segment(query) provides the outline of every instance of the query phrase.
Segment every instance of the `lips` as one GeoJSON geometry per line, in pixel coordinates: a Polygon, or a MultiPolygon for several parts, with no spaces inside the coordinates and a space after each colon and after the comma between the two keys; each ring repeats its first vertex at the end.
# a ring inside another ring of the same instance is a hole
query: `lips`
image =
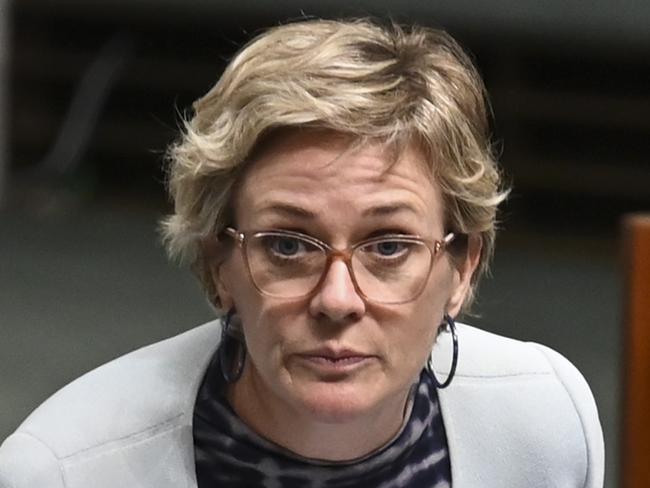
{"type": "Polygon", "coordinates": [[[372,360],[375,356],[363,353],[355,350],[349,349],[319,348],[298,354],[299,358],[310,366],[317,369],[325,371],[348,372],[367,363],[372,360]]]}
{"type": "Polygon", "coordinates": [[[355,358],[361,358],[370,357],[372,356],[355,350],[349,349],[320,348],[319,348],[318,349],[310,350],[300,354],[302,356],[323,358],[335,362],[335,361],[344,360],[355,358]]]}
{"type": "Polygon", "coordinates": [[[342,365],[347,364],[354,364],[364,360],[367,357],[363,356],[350,356],[337,358],[333,358],[325,356],[303,356],[307,359],[317,362],[329,363],[342,365]]]}

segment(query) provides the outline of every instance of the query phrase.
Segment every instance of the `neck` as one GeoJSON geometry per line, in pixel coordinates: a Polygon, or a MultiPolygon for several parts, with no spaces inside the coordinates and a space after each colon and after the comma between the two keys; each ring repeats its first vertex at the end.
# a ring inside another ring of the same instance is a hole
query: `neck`
{"type": "Polygon", "coordinates": [[[247,363],[244,373],[239,381],[229,386],[227,395],[230,405],[245,424],[259,435],[303,457],[325,461],[348,461],[364,457],[388,443],[399,431],[403,423],[409,392],[409,388],[395,399],[372,410],[341,421],[321,420],[310,412],[295,406],[285,400],[274,395],[260,385],[260,381],[250,370],[247,363]]]}

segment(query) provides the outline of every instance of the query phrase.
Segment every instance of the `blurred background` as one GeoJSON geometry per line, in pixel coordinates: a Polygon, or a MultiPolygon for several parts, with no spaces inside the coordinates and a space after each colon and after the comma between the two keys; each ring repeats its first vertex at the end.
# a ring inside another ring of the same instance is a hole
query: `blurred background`
{"type": "Polygon", "coordinates": [[[650,209],[650,3],[595,0],[588,2],[505,0],[498,2],[387,0],[309,2],[293,0],[241,0],[234,2],[207,0],[21,0],[0,2],[0,363],[0,441],[8,435],[32,409],[60,387],[85,372],[132,349],[186,330],[214,316],[190,272],[168,263],[158,239],[157,222],[170,208],[164,193],[162,155],[177,133],[180,115],[188,110],[192,101],[211,87],[235,49],[262,28],[305,16],[326,17],[376,15],[445,28],[472,53],[488,85],[495,114],[494,132],[505,170],[515,189],[504,210],[492,277],[483,282],[473,323],[495,332],[550,345],[571,359],[589,380],[599,407],[607,444],[607,488],[617,487],[623,324],[622,270],[618,223],[623,213],[650,209]]]}

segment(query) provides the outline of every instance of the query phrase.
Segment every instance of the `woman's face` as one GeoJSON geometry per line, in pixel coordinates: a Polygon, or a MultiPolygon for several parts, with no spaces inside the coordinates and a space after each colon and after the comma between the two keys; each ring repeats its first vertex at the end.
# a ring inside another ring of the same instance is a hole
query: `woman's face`
{"type": "MultiPolygon", "coordinates": [[[[448,254],[443,252],[437,256],[423,293],[411,303],[386,305],[365,301],[356,291],[346,265],[340,260],[333,261],[321,285],[309,296],[299,299],[280,299],[261,295],[250,280],[242,254],[235,247],[214,274],[218,291],[225,308],[234,307],[241,318],[248,352],[246,370],[240,382],[248,383],[261,405],[330,423],[351,421],[359,416],[387,409],[403,409],[410,385],[414,382],[428,357],[444,313],[457,314],[468,289],[469,279],[479,252],[475,249],[464,263],[453,263],[448,254]]],[[[247,170],[235,201],[236,226],[242,231],[278,229],[298,231],[317,238],[338,249],[343,249],[366,238],[392,233],[409,234],[440,241],[445,235],[441,194],[425,168],[419,152],[411,148],[391,167],[379,145],[370,144],[354,150],[346,150],[349,141],[330,131],[296,131],[284,135],[266,146],[247,170]]]]}

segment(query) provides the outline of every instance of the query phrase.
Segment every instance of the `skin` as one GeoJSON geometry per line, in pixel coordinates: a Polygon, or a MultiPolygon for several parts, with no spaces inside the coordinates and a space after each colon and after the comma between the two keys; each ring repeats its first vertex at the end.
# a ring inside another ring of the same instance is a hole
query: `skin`
{"type": "MultiPolygon", "coordinates": [[[[235,246],[213,270],[213,278],[224,308],[234,307],[241,318],[248,352],[245,369],[239,381],[231,385],[227,398],[243,421],[260,435],[302,456],[325,460],[351,460],[365,455],[387,443],[401,427],[409,390],[428,358],[444,313],[456,316],[467,294],[480,252],[479,239],[471,239],[466,259],[453,261],[446,251],[438,255],[423,293],[414,301],[398,305],[384,305],[365,301],[355,289],[344,262],[334,260],[322,284],[312,295],[295,301],[261,296],[249,279],[241,253],[235,246]],[[333,369],[312,353],[323,348],[352,351],[354,366],[333,369]]],[[[371,236],[396,231],[439,241],[445,234],[441,193],[423,163],[421,153],[412,147],[405,150],[398,162],[389,168],[385,152],[375,143],[352,150],[347,149],[349,140],[336,133],[319,131],[286,132],[263,148],[248,168],[234,202],[236,224],[239,230],[288,229],[304,232],[341,249],[371,236]]]]}

